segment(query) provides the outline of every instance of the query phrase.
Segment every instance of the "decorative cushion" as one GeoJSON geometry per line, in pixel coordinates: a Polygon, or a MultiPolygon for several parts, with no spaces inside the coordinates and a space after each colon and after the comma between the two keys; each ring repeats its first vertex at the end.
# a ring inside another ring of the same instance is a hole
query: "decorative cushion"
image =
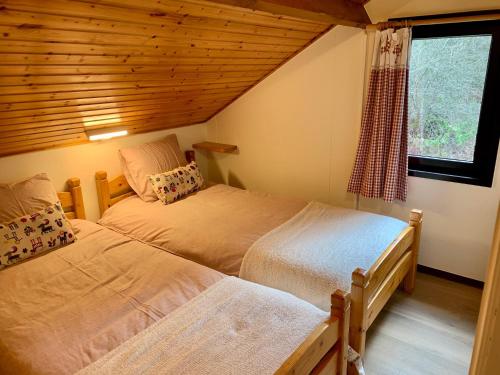
{"type": "Polygon", "coordinates": [[[15,219],[0,225],[0,269],[7,267],[21,261],[35,256],[44,252],[62,247],[74,242],[76,238],[59,202],[58,202],[39,211],[15,219]]]}
{"type": "Polygon", "coordinates": [[[129,184],[132,188],[144,201],[151,202],[158,199],[149,181],[148,176],[170,171],[176,168],[187,164],[184,156],[179,146],[177,138],[175,134],[171,134],[164,139],[159,141],[144,144],[136,147],[126,148],[119,151],[123,172],[129,184]]]}
{"type": "Polygon", "coordinates": [[[4,223],[28,214],[39,211],[48,206],[58,202],[58,196],[49,177],[44,172],[25,180],[15,183],[0,183],[0,223],[4,223]]]}
{"type": "Polygon", "coordinates": [[[195,161],[194,161],[184,167],[180,167],[168,172],[148,176],[154,191],[159,199],[165,204],[168,204],[173,202],[188,194],[198,190],[203,186],[204,181],[202,176],[195,161]]]}

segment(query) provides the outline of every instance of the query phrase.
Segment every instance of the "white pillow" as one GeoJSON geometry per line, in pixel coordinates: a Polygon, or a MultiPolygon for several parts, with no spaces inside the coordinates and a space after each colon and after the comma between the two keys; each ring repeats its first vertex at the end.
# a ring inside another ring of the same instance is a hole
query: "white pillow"
{"type": "Polygon", "coordinates": [[[184,156],[179,146],[177,138],[175,134],[171,134],[164,139],[154,142],[144,144],[134,147],[126,148],[119,150],[123,173],[132,189],[146,202],[152,202],[158,199],[149,181],[148,176],[172,170],[176,168],[187,164],[184,156]]]}
{"type": "Polygon", "coordinates": [[[158,198],[165,204],[171,203],[189,194],[202,188],[204,181],[202,176],[195,161],[194,161],[184,167],[180,167],[168,172],[148,176],[152,187],[158,198]]]}
{"type": "Polygon", "coordinates": [[[9,183],[0,183],[0,224],[13,220],[17,218],[40,210],[59,201],[56,191],[50,179],[45,172],[19,182],[9,183]]]}

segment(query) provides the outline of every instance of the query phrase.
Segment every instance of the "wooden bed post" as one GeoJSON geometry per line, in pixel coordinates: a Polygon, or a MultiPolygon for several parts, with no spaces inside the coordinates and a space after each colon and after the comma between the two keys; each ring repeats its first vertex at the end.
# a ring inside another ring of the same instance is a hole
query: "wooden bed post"
{"type": "Polygon", "coordinates": [[[408,273],[403,281],[403,290],[407,293],[412,293],[415,287],[416,274],[417,270],[419,248],[420,244],[421,231],[423,214],[422,210],[413,209],[410,214],[409,225],[413,227],[415,231],[413,241],[410,249],[412,252],[412,263],[410,269],[408,273]]]}
{"type": "Polygon", "coordinates": [[[331,296],[331,319],[338,318],[339,320],[339,332],[340,338],[338,356],[338,366],[337,370],[339,375],[345,375],[347,372],[347,361],[349,340],[348,333],[349,335],[350,309],[350,294],[339,289],[331,296]]]}
{"type": "Polygon", "coordinates": [[[81,219],[86,219],[86,216],[84,206],[82,190],[80,184],[80,179],[75,177],[68,179],[67,183],[71,193],[73,201],[73,209],[75,213],[76,218],[81,219]]]}
{"type": "Polygon", "coordinates": [[[367,286],[368,282],[367,271],[361,268],[356,268],[352,275],[351,296],[352,302],[351,309],[349,338],[349,343],[352,348],[362,356],[364,355],[367,326],[367,316],[366,312],[368,307],[368,296],[367,286]]]}
{"type": "Polygon", "coordinates": [[[349,321],[350,299],[349,294],[338,289],[331,297],[331,311],[329,319],[320,324],[288,358],[275,373],[275,375],[305,374],[316,375],[324,375],[329,374],[342,375],[346,375],[347,367],[347,358],[348,348],[347,335],[349,328],[349,321]]]}
{"type": "Polygon", "coordinates": [[[96,184],[100,213],[101,217],[105,211],[111,206],[110,198],[109,185],[107,178],[107,171],[97,171],[95,175],[96,184]]]}

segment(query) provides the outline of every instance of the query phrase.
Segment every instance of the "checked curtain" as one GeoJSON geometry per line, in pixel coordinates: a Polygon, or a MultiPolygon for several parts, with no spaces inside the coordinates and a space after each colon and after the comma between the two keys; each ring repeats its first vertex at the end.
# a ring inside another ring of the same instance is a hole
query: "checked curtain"
{"type": "Polygon", "coordinates": [[[361,133],[355,163],[348,187],[348,191],[369,198],[382,198],[386,201],[400,200],[405,202],[407,193],[408,157],[408,67],[411,32],[410,28],[403,28],[396,30],[391,28],[376,32],[371,70],[366,103],[364,110],[361,127],[361,133]]]}

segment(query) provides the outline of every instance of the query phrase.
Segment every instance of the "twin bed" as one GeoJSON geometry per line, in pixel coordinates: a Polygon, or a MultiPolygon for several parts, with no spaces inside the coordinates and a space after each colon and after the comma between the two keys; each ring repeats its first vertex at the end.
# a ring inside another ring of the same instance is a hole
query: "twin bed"
{"type": "Polygon", "coordinates": [[[114,231],[85,220],[85,212],[78,179],[68,180],[69,192],[58,193],[58,197],[78,239],[72,244],[3,269],[0,273],[3,294],[0,302],[0,374],[80,374],[247,373],[344,374],[346,370],[347,333],[349,314],[349,296],[338,292],[332,296],[332,309],[327,313],[294,296],[233,277],[137,241],[114,231]]]}

